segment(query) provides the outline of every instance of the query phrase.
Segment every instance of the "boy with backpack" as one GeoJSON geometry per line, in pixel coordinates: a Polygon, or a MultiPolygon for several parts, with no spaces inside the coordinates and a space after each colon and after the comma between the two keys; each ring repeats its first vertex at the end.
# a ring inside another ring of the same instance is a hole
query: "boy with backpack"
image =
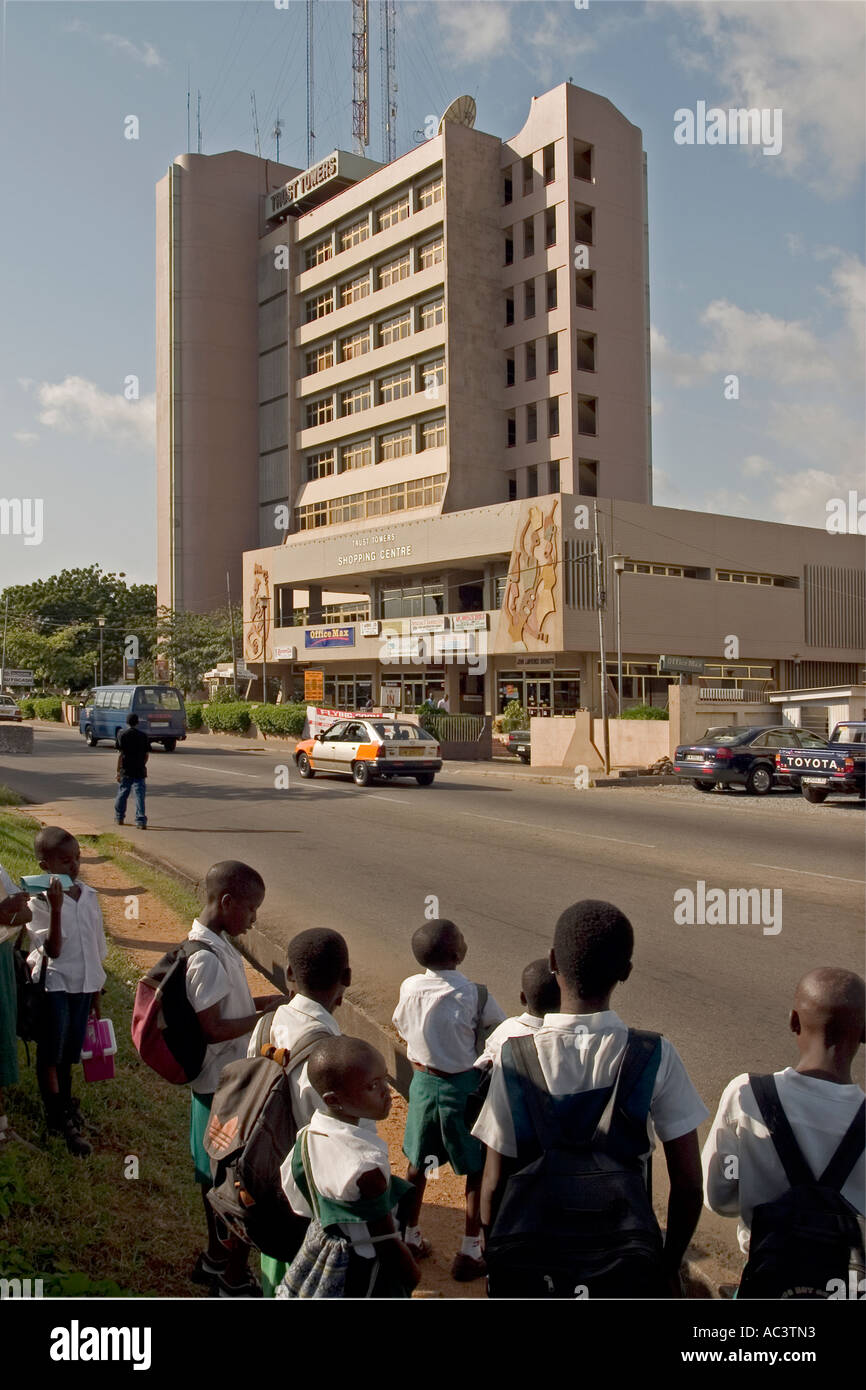
{"type": "Polygon", "coordinates": [[[559,1011],[561,1000],[560,991],[556,978],[551,971],[549,959],[545,957],[534,960],[527,965],[522,973],[520,999],[525,1011],[518,1016],[506,1018],[488,1037],[483,1051],[476,1060],[475,1065],[477,1069],[488,1069],[499,1059],[502,1045],[509,1038],[529,1035],[536,1032],[542,1025],[545,1014],[559,1011]]]}
{"type": "Polygon", "coordinates": [[[453,1279],[467,1282],[486,1273],[482,1252],[479,1197],[484,1159],[483,1147],[471,1135],[466,1120],[467,1101],[479,1084],[479,1073],[474,1064],[482,1043],[480,1032],[504,1021],[504,1012],[484,988],[469,981],[458,969],[468,948],[460,930],[448,919],[428,920],[412,937],[412,951],[426,972],[404,979],[392,1022],[407,1044],[408,1057],[414,1068],[403,1146],[409,1164],[407,1176],[414,1189],[413,1199],[407,1202],[406,1242],[416,1259],[430,1254],[430,1246],[422,1237],[418,1225],[431,1158],[438,1164],[449,1162],[454,1173],[466,1176],[465,1236],[450,1269],[453,1279]]]}
{"type": "Polygon", "coordinates": [[[189,932],[189,940],[200,945],[186,964],[185,992],[207,1044],[203,1068],[191,1082],[190,1148],[195,1168],[195,1179],[201,1185],[208,1232],[208,1249],[199,1255],[192,1277],[194,1282],[215,1287],[219,1297],[255,1297],[261,1293],[258,1285],[246,1272],[248,1247],[224,1230],[206,1197],[212,1181],[210,1162],[203,1142],[222,1067],[245,1056],[249,1037],[260,1016],[284,1000],[282,994],[253,998],[248,987],[241,956],[230,943],[251,929],[265,895],[265,883],[257,871],[241,861],[221,861],[210,868],[205,879],[206,904],[189,932]]]}
{"type": "Polygon", "coordinates": [[[626,1297],[681,1296],[680,1267],[702,1209],[697,1127],[708,1115],[673,1045],[658,1034],[635,1033],[609,1008],[613,988],[631,975],[634,934],[629,920],[611,903],[587,900],[566,909],[557,922],[550,962],[561,991],[561,1013],[549,1013],[533,1035],[506,1041],[493,1068],[487,1100],[472,1133],[488,1147],[480,1200],[491,1297],[626,1297]],[[646,1169],[656,1135],[663,1145],[671,1183],[663,1244],[647,1190],[646,1169]]]}
{"type": "Polygon", "coordinates": [[[857,1214],[864,1215],[864,1121],[866,1114],[863,1090],[852,1081],[851,1064],[864,1040],[864,979],[846,970],[826,966],[807,973],[796,987],[789,1025],[797,1040],[799,1063],[768,1076],[739,1075],[726,1087],[702,1154],[706,1207],[719,1214],[738,1217],[738,1244],[748,1258],[737,1297],[813,1296],[862,1297],[863,1245],[857,1214]],[[852,1294],[848,1289],[849,1270],[859,1264],[852,1294]],[[855,1266],[849,1265],[849,1250],[856,1251],[855,1266]]]}

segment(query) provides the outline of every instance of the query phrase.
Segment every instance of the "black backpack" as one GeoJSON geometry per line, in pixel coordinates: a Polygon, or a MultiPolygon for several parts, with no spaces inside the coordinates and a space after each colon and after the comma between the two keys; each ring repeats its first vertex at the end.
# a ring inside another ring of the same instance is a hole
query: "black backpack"
{"type": "Polygon", "coordinates": [[[815,1177],[806,1162],[780,1100],[773,1075],[749,1076],[749,1083],[789,1183],[789,1188],[775,1200],[756,1206],[752,1218],[749,1255],[737,1295],[738,1299],[760,1298],[805,1300],[826,1299],[835,1293],[840,1297],[859,1297],[865,1275],[863,1219],[840,1192],[863,1151],[866,1102],[862,1103],[821,1176],[815,1177]]]}
{"type": "MultiPolygon", "coordinates": [[[[283,1191],[279,1169],[295,1145],[298,1129],[293,1111],[289,1074],[303,1065],[319,1042],[334,1035],[320,1027],[303,1036],[293,1052],[265,1043],[257,1057],[242,1059],[223,1068],[203,1143],[211,1161],[213,1185],[206,1193],[209,1203],[234,1236],[272,1257],[289,1263],[299,1251],[309,1221],[294,1213],[283,1191]]],[[[261,1036],[269,1040],[274,1012],[264,1017],[261,1036]]]]}
{"type": "MultiPolygon", "coordinates": [[[[27,1044],[32,1041],[38,1042],[44,1026],[47,958],[43,950],[38,971],[35,979],[31,978],[26,949],[22,944],[27,933],[26,926],[16,939],[13,951],[13,959],[16,989],[17,1017],[16,1031],[19,1038],[27,1044]]],[[[29,1064],[29,1047],[27,1051],[29,1064]]]]}
{"type": "Polygon", "coordinates": [[[661,1042],[659,1034],[631,1030],[617,1076],[599,1120],[588,1138],[575,1140],[565,1137],[542,1072],[533,1036],[513,1038],[503,1046],[504,1063],[508,1047],[542,1154],[510,1177],[485,1250],[490,1298],[648,1298],[667,1295],[662,1263],[662,1236],[653,1211],[641,1154],[647,1149],[646,1123],[652,1087],[647,1087],[646,1101],[629,1113],[625,1106],[653,1060],[657,1069],[661,1042]]]}

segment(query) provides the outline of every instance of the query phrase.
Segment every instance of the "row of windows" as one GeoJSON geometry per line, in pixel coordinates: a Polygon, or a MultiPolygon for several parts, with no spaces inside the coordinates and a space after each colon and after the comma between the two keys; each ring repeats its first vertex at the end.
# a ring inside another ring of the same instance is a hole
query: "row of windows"
{"type": "Polygon", "coordinates": [[[444,415],[415,423],[408,423],[395,430],[384,431],[340,446],[306,455],[306,475],[308,481],[367,466],[374,462],[383,462],[410,456],[415,453],[446,446],[446,425],[444,415]]]}
{"type": "MultiPolygon", "coordinates": [[[[560,492],[561,484],[561,461],[555,460],[547,463],[547,483],[544,494],[560,492]]],[[[539,495],[539,467],[535,465],[525,469],[525,486],[524,497],[535,497],[539,495]]],[[[507,474],[508,493],[508,501],[517,500],[518,494],[517,477],[515,473],[507,474]]]]}
{"type": "MultiPolygon", "coordinates": [[[[624,566],[625,572],[649,575],[709,580],[712,572],[709,568],[627,560],[624,566]]],[[[799,580],[794,577],[722,570],[716,570],[715,577],[718,581],[742,583],[771,587],[799,587],[799,580]]]]}
{"type": "MultiPolygon", "coordinates": [[[[525,442],[530,443],[537,441],[539,408],[546,413],[547,425],[547,438],[559,436],[560,427],[559,398],[552,398],[540,404],[532,404],[526,407],[526,421],[525,442]]],[[[509,411],[506,416],[506,445],[509,449],[517,445],[517,432],[516,411],[509,411]]]]}
{"type": "Polygon", "coordinates": [[[298,507],[296,511],[298,530],[312,529],[429,506],[440,501],[444,491],[445,475],[436,475],[298,507]]]}
{"type": "MultiPolygon", "coordinates": [[[[443,357],[431,361],[416,363],[404,363],[395,371],[374,379],[355,383],[347,389],[336,393],[341,418],[370,409],[375,401],[376,405],[391,403],[423,391],[426,399],[438,400],[445,383],[445,361],[443,357]]],[[[306,428],[312,428],[335,420],[335,395],[331,394],[306,402],[306,428]]]]}
{"type": "MultiPolygon", "coordinates": [[[[536,253],[535,217],[531,216],[522,222],[522,252],[524,259],[532,256],[536,253]]],[[[549,249],[556,245],[556,222],[557,212],[555,206],[545,210],[543,215],[544,223],[544,248],[549,249]]],[[[509,266],[514,260],[514,227],[505,229],[504,263],[509,266]]]]}
{"type": "MultiPolygon", "coordinates": [[[[534,317],[537,311],[535,278],[526,281],[522,287],[524,318],[528,319],[534,317]]],[[[556,309],[558,300],[557,289],[557,273],[555,269],[547,272],[545,279],[546,311],[550,312],[556,309]]],[[[505,326],[515,324],[515,287],[511,287],[506,291],[505,308],[505,326]]]]}
{"type": "MultiPolygon", "coordinates": [[[[535,340],[523,344],[524,352],[524,380],[529,381],[535,379],[537,374],[537,349],[535,340]]],[[[548,336],[546,340],[547,364],[547,373],[552,374],[558,371],[559,367],[558,344],[558,334],[554,333],[548,336]]],[[[506,386],[513,386],[516,380],[515,365],[515,349],[511,348],[506,354],[506,386]]]]}
{"type": "MultiPolygon", "coordinates": [[[[510,167],[503,172],[503,202],[507,205],[513,201],[515,182],[520,179],[523,196],[528,196],[534,191],[536,171],[533,154],[524,157],[519,165],[510,167]]],[[[594,148],[589,142],[573,139],[572,166],[574,179],[590,182],[594,181],[593,175],[594,161],[594,148]]],[[[552,183],[556,177],[555,145],[551,143],[541,150],[541,173],[545,185],[552,183]]]]}
{"type": "Polygon", "coordinates": [[[411,336],[414,320],[416,333],[444,323],[444,299],[440,298],[421,305],[406,307],[396,314],[369,324],[336,341],[332,339],[320,342],[306,353],[306,376],[334,367],[336,360],[345,362],[368,353],[374,347],[387,346],[411,336]]]}
{"type": "MultiPolygon", "coordinates": [[[[310,269],[331,259],[335,253],[335,244],[341,253],[367,240],[373,235],[409,218],[411,207],[411,192],[407,189],[391,202],[330,233],[305,249],[305,267],[310,269]]],[[[419,211],[440,202],[444,195],[443,176],[439,176],[415,189],[415,210],[419,211]]]]}
{"type": "Polygon", "coordinates": [[[440,237],[403,251],[398,255],[366,270],[336,287],[330,286],[308,299],[305,308],[307,324],[334,311],[337,301],[341,308],[357,302],[377,290],[390,287],[409,277],[412,273],[413,255],[415,272],[420,272],[442,262],[444,258],[444,238],[440,237]]]}
{"type": "Polygon", "coordinates": [[[725,582],[744,583],[756,585],[792,588],[800,588],[799,579],[795,577],[723,570],[716,570],[716,579],[725,582]]]}

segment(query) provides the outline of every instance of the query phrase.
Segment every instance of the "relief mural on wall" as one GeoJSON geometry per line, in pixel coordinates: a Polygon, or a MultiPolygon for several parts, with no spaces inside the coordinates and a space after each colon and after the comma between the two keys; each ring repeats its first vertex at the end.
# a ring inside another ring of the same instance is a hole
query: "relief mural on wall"
{"type": "Polygon", "coordinates": [[[554,652],[562,647],[562,587],[561,532],[557,517],[559,499],[554,499],[548,506],[527,502],[520,513],[510,560],[499,627],[497,650],[504,651],[554,652]]]}
{"type": "Polygon", "coordinates": [[[269,573],[260,563],[254,563],[252,590],[250,596],[245,645],[245,656],[253,661],[269,660],[268,644],[270,632],[270,606],[269,573]]]}

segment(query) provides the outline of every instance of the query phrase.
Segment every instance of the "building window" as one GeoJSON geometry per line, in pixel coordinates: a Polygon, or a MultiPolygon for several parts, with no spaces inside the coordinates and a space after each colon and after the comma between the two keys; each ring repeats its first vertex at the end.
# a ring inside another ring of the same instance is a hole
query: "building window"
{"type": "Polygon", "coordinates": [[[333,474],[335,470],[335,459],[333,450],[308,455],[306,461],[306,473],[307,481],[312,481],[333,474]]]}
{"type": "Polygon", "coordinates": [[[369,218],[365,215],[364,217],[342,229],[339,235],[340,252],[345,251],[367,240],[370,235],[369,218]]]}
{"type": "Polygon", "coordinates": [[[378,447],[379,462],[405,457],[412,454],[412,432],[411,427],[406,427],[400,430],[384,433],[379,436],[378,447]]]}
{"type": "Polygon", "coordinates": [[[578,331],[576,339],[576,364],[578,370],[595,372],[596,368],[596,335],[578,331]]]}
{"type": "Polygon", "coordinates": [[[306,269],[310,269],[331,259],[333,254],[332,239],[328,237],[308,247],[305,252],[305,263],[306,269]]]}
{"type": "Polygon", "coordinates": [[[320,346],[306,353],[306,375],[311,375],[334,366],[334,352],[332,342],[320,346]]]}
{"type": "Polygon", "coordinates": [[[557,273],[555,269],[548,272],[546,279],[546,302],[548,312],[557,309],[557,273]]]}
{"type": "Polygon", "coordinates": [[[340,393],[340,411],[342,417],[357,413],[370,408],[371,404],[371,390],[369,381],[346,391],[340,393]]]}
{"type": "Polygon", "coordinates": [[[429,302],[419,307],[419,332],[443,323],[445,314],[444,299],[440,298],[429,302]]]}
{"type": "Polygon", "coordinates": [[[371,440],[367,439],[362,441],[357,441],[342,447],[340,451],[340,472],[352,470],[367,466],[373,463],[372,445],[371,440]]]}
{"type": "Polygon", "coordinates": [[[397,283],[408,277],[411,271],[410,257],[408,251],[399,257],[380,266],[378,272],[378,288],[385,288],[397,283]]]}
{"type": "Polygon", "coordinates": [[[410,201],[408,191],[407,193],[379,210],[377,214],[377,230],[382,231],[408,218],[410,214],[410,201]]]}
{"type": "Polygon", "coordinates": [[[531,154],[524,158],[522,162],[523,180],[523,191],[524,195],[531,193],[533,186],[533,158],[531,154]]]}
{"type": "Polygon", "coordinates": [[[524,259],[535,254],[535,232],[534,228],[535,220],[533,216],[524,220],[523,225],[523,253],[524,259]]]}
{"type": "Polygon", "coordinates": [[[556,207],[546,209],[545,216],[545,248],[552,248],[556,243],[556,207]]]}
{"type": "Polygon", "coordinates": [[[716,570],[716,580],[726,582],[757,585],[767,587],[799,588],[799,582],[795,577],[747,572],[716,570]]]}
{"type": "Polygon", "coordinates": [[[322,525],[343,523],[363,517],[372,517],[432,505],[440,501],[444,490],[445,475],[436,475],[417,480],[400,483],[297,508],[298,529],[303,530],[322,525]]]}
{"type": "Polygon", "coordinates": [[[444,416],[440,416],[433,419],[425,421],[420,426],[420,450],[425,450],[444,447],[446,443],[446,425],[444,416]]]}
{"type": "Polygon", "coordinates": [[[560,491],[561,485],[561,474],[560,461],[551,461],[548,466],[548,491],[551,493],[556,493],[560,491]]]}
{"type": "Polygon", "coordinates": [[[552,143],[544,147],[542,154],[544,183],[548,184],[554,181],[556,176],[555,165],[555,145],[552,143]]]}
{"type": "Polygon", "coordinates": [[[333,397],[329,396],[318,400],[308,402],[306,406],[306,427],[311,428],[322,424],[332,422],[334,418],[334,406],[333,397]]]}
{"type": "Polygon", "coordinates": [[[513,264],[514,256],[514,246],[512,233],[512,229],[508,229],[505,238],[504,264],[509,265],[513,264]]]}
{"type": "Polygon", "coordinates": [[[536,377],[536,346],[534,342],[528,342],[525,346],[525,380],[534,380],[536,377]]]}
{"type": "MultiPolygon", "coordinates": [[[[526,442],[531,443],[536,442],[538,437],[537,428],[537,409],[536,405],[532,404],[527,406],[526,427],[526,442]]],[[[529,495],[537,495],[537,492],[529,495]]]]}
{"type": "MultiPolygon", "coordinates": [[[[515,473],[510,473],[506,475],[507,483],[508,501],[512,501],[517,500],[517,483],[515,473]]],[[[501,607],[501,597],[495,606],[501,607]]]]}
{"type": "Polygon", "coordinates": [[[578,395],[578,433],[588,435],[597,435],[597,417],[598,399],[588,396],[578,395]]]}
{"type": "Polygon", "coordinates": [[[402,368],[399,372],[381,378],[378,384],[378,399],[380,404],[388,403],[407,397],[412,394],[412,367],[402,368]]]}
{"type": "Polygon", "coordinates": [[[548,402],[548,436],[553,437],[558,436],[560,431],[559,404],[558,398],[551,398],[548,402]]]}
{"type": "Polygon", "coordinates": [[[332,288],[311,298],[306,301],[306,322],[311,322],[333,311],[334,307],[334,292],[332,288]]]}
{"type": "Polygon", "coordinates": [[[575,280],[577,306],[590,309],[595,309],[595,271],[585,271],[576,273],[575,280]]]}
{"type": "Polygon", "coordinates": [[[513,295],[506,296],[505,307],[505,322],[506,326],[513,325],[515,320],[514,309],[514,300],[513,295]]]}
{"type": "Polygon", "coordinates": [[[555,333],[547,337],[547,373],[552,374],[558,371],[559,367],[558,352],[558,335],[555,333]]]}
{"type": "Polygon", "coordinates": [[[516,417],[514,411],[509,411],[506,417],[506,443],[508,448],[516,447],[516,417]]]}
{"type": "Polygon", "coordinates": [[[599,463],[595,460],[580,458],[578,462],[578,491],[580,495],[598,497],[599,463]]]}
{"type": "Polygon", "coordinates": [[[347,361],[370,352],[370,335],[369,328],[365,329],[340,340],[341,360],[347,361]]]}
{"type": "Polygon", "coordinates": [[[431,362],[421,364],[419,371],[419,390],[423,390],[428,399],[439,400],[439,389],[444,386],[446,371],[444,357],[431,362]]]}
{"type": "Polygon", "coordinates": [[[538,471],[537,466],[532,466],[527,469],[526,479],[527,477],[527,491],[526,495],[531,498],[538,496],[538,471]]]}
{"type": "Polygon", "coordinates": [[[573,143],[573,172],[576,179],[587,181],[592,181],[593,157],[593,146],[587,142],[575,139],[573,143]]]}
{"type": "Polygon", "coordinates": [[[510,168],[509,171],[503,174],[503,204],[507,205],[511,203],[513,199],[513,183],[510,168]]]}
{"type": "Polygon", "coordinates": [[[407,310],[398,315],[382,321],[378,328],[378,340],[380,346],[385,346],[401,340],[409,336],[411,332],[411,311],[407,310]]]}
{"type": "Polygon", "coordinates": [[[574,204],[575,240],[578,244],[593,245],[594,209],[586,205],[580,204],[574,204]]]}
{"type": "Polygon", "coordinates": [[[444,241],[441,237],[418,248],[418,270],[422,271],[442,262],[444,257],[444,241]]]}
{"type": "Polygon", "coordinates": [[[419,187],[417,194],[417,206],[419,210],[429,207],[443,200],[444,186],[441,174],[437,179],[419,187]]]}
{"type": "Polygon", "coordinates": [[[341,306],[346,306],[365,298],[370,294],[370,282],[368,272],[344,284],[340,288],[341,306]]]}
{"type": "Polygon", "coordinates": [[[528,319],[535,316],[536,312],[535,285],[534,279],[525,283],[524,288],[524,318],[528,319]]]}
{"type": "Polygon", "coordinates": [[[506,378],[505,383],[507,388],[515,384],[515,359],[512,353],[506,356],[505,362],[506,364],[506,378]]]}

